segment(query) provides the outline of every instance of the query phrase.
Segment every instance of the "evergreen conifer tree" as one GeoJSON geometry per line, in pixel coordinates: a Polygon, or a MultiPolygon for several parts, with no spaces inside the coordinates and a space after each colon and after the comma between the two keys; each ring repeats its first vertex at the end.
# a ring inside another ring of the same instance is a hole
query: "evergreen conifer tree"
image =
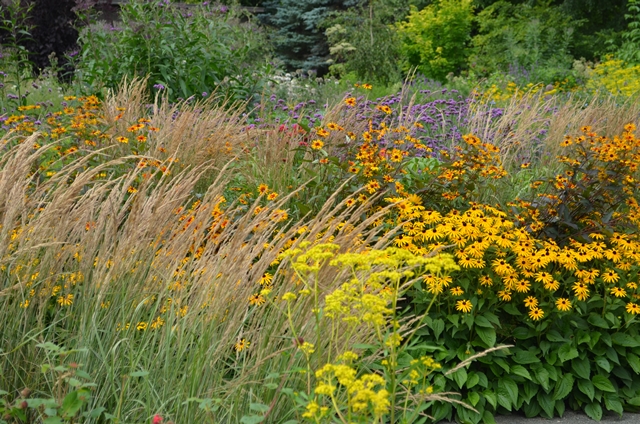
{"type": "Polygon", "coordinates": [[[266,12],[259,16],[262,22],[274,27],[274,42],[276,53],[287,69],[292,71],[297,69],[316,70],[320,76],[328,72],[329,62],[329,49],[324,29],[320,27],[324,20],[328,18],[332,12],[346,9],[357,5],[362,0],[271,0],[263,3],[266,12]]]}

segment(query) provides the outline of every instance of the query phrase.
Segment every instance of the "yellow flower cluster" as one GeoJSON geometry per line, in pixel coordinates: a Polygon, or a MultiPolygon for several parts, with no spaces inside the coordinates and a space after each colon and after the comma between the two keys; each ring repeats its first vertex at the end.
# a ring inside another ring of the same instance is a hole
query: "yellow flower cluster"
{"type": "MultiPolygon", "coordinates": [[[[337,414],[341,416],[346,413],[350,417],[357,416],[362,418],[369,417],[374,421],[378,420],[390,410],[389,392],[385,389],[386,381],[381,375],[370,373],[358,377],[356,370],[350,364],[327,364],[314,373],[317,379],[314,391],[314,399],[307,404],[306,410],[302,417],[317,420],[328,414],[329,409],[326,404],[334,404],[337,397],[341,395],[346,396],[346,411],[336,410],[337,414]]],[[[351,356],[356,355],[351,352],[347,352],[351,356]]]]}

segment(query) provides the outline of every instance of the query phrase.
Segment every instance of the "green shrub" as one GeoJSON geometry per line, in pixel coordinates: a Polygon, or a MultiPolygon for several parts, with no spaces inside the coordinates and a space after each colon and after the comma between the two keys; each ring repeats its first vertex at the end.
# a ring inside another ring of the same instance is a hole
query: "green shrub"
{"type": "Polygon", "coordinates": [[[625,61],[634,64],[640,63],[640,0],[629,0],[627,7],[628,12],[625,16],[625,20],[629,20],[627,30],[622,32],[623,43],[618,52],[618,56],[625,61]]]}
{"type": "Polygon", "coordinates": [[[406,70],[416,66],[418,71],[429,77],[444,81],[447,74],[458,71],[465,66],[468,53],[467,44],[470,38],[473,8],[471,0],[441,0],[419,11],[415,8],[412,8],[407,20],[397,24],[397,30],[402,41],[402,52],[406,57],[404,65],[406,70]]]}
{"type": "Polygon", "coordinates": [[[157,1],[147,3],[132,1],[122,6],[120,27],[93,26],[82,33],[81,40],[82,49],[78,66],[78,77],[93,93],[104,87],[115,89],[124,77],[148,77],[148,89],[155,91],[166,89],[171,100],[193,96],[205,97],[215,91],[236,100],[245,98],[258,91],[268,50],[258,29],[251,21],[240,23],[239,15],[232,11],[203,6],[191,8],[185,11],[157,1]]]}
{"type": "Polygon", "coordinates": [[[370,1],[367,7],[353,8],[345,12],[337,13],[328,20],[326,34],[330,47],[329,49],[333,63],[331,67],[332,72],[341,77],[346,73],[353,73],[363,81],[378,82],[385,84],[393,83],[400,80],[400,66],[401,60],[399,40],[392,25],[404,8],[392,2],[370,1]]]}
{"type": "Polygon", "coordinates": [[[472,53],[469,59],[469,67],[483,77],[498,71],[510,71],[520,73],[529,80],[548,82],[560,80],[567,75],[572,64],[572,58],[569,51],[573,38],[573,34],[578,22],[573,21],[558,7],[551,6],[549,2],[538,2],[534,7],[526,3],[516,5],[501,0],[481,11],[477,16],[478,34],[472,38],[472,53]]]}

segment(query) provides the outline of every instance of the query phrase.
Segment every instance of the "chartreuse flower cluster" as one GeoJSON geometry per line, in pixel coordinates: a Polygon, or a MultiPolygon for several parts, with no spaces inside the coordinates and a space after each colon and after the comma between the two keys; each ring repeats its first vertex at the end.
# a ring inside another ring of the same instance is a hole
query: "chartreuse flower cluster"
{"type": "Polygon", "coordinates": [[[281,259],[288,261],[302,283],[299,292],[287,292],[281,298],[287,305],[286,312],[292,332],[307,363],[307,384],[309,401],[302,416],[314,422],[329,422],[337,417],[340,422],[384,422],[388,419],[395,420],[397,406],[401,404],[404,418],[408,418],[414,410],[416,400],[409,393],[431,394],[433,390],[427,379],[430,372],[439,368],[432,358],[421,356],[410,362],[409,366],[400,365],[398,359],[401,354],[408,354],[404,348],[413,335],[398,319],[398,301],[417,274],[428,273],[444,278],[447,273],[459,269],[451,255],[441,254],[430,257],[416,255],[405,249],[389,248],[382,250],[371,249],[356,253],[338,253],[340,246],[334,244],[301,242],[298,247],[282,252],[281,259]],[[316,333],[315,345],[304,340],[299,329],[294,327],[292,317],[298,307],[304,307],[304,298],[310,298],[316,322],[314,326],[316,333]],[[359,343],[372,343],[373,352],[383,356],[380,361],[381,369],[378,373],[362,372],[363,365],[371,359],[361,357],[353,348],[359,343]],[[329,293],[323,291],[327,283],[322,278],[327,269],[337,269],[337,278],[347,280],[329,293]],[[313,373],[311,365],[326,362],[313,373]]]}

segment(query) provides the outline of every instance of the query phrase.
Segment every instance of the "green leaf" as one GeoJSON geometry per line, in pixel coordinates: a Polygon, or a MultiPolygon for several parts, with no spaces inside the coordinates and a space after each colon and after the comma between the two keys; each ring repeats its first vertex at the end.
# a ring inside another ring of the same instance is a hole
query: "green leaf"
{"type": "Polygon", "coordinates": [[[592,380],[593,385],[597,388],[603,391],[608,392],[615,393],[615,390],[613,385],[610,380],[606,377],[601,375],[595,375],[592,380]]]}
{"type": "Polygon", "coordinates": [[[468,395],[468,399],[472,406],[476,406],[480,400],[480,395],[476,392],[470,392],[468,395]]]}
{"type": "Polygon", "coordinates": [[[267,412],[269,410],[269,406],[264,404],[258,403],[251,403],[250,405],[250,409],[253,411],[255,411],[263,413],[267,412]]]}
{"type": "Polygon", "coordinates": [[[583,359],[577,358],[572,361],[572,369],[576,376],[583,379],[589,379],[591,371],[589,359],[585,358],[583,359]]]}
{"type": "Polygon", "coordinates": [[[504,389],[500,388],[498,388],[497,393],[497,400],[500,405],[509,411],[513,410],[512,409],[512,406],[508,392],[504,389]]]}
{"type": "Polygon", "coordinates": [[[533,379],[532,378],[529,372],[526,368],[521,365],[513,365],[511,368],[511,372],[512,374],[521,376],[529,380],[533,379]]]}
{"type": "Polygon", "coordinates": [[[496,393],[490,390],[484,390],[486,391],[482,392],[483,395],[489,404],[493,406],[494,410],[497,406],[498,398],[496,393]]]}
{"type": "Polygon", "coordinates": [[[558,331],[554,330],[551,330],[547,333],[546,338],[551,342],[567,342],[567,339],[562,336],[558,331]]]}
{"type": "Polygon", "coordinates": [[[640,374],[640,358],[636,355],[633,353],[629,352],[626,356],[628,362],[631,367],[636,374],[640,374]]]}
{"type": "Polygon", "coordinates": [[[97,407],[89,412],[87,415],[90,418],[99,418],[106,409],[107,408],[101,407],[97,407]]]}
{"type": "Polygon", "coordinates": [[[533,370],[533,371],[535,378],[539,384],[543,387],[544,390],[548,391],[549,389],[549,374],[548,372],[545,368],[542,367],[538,368],[533,370]]]}
{"type": "Polygon", "coordinates": [[[515,405],[517,403],[518,395],[518,387],[516,383],[512,379],[508,377],[503,377],[498,381],[498,385],[499,389],[502,388],[507,392],[511,401],[511,404],[515,405]]]}
{"type": "Polygon", "coordinates": [[[256,424],[261,423],[264,419],[264,417],[259,415],[244,415],[239,421],[243,424],[256,424]]]}
{"type": "Polygon", "coordinates": [[[150,374],[146,371],[137,371],[129,374],[130,377],[144,377],[150,374]]]}
{"type": "Polygon", "coordinates": [[[623,406],[618,397],[616,396],[606,395],[604,396],[605,406],[608,410],[616,412],[622,417],[623,413],[623,406]]]}
{"type": "Polygon", "coordinates": [[[585,332],[581,332],[577,338],[577,344],[579,345],[583,343],[588,343],[591,339],[589,333],[585,332]]]}
{"type": "Polygon", "coordinates": [[[495,418],[491,412],[487,410],[485,410],[482,416],[482,423],[487,424],[496,424],[495,418]]]}
{"type": "Polygon", "coordinates": [[[476,333],[488,348],[495,346],[496,340],[496,332],[493,327],[489,328],[477,327],[476,329],[476,333]]]}
{"type": "Polygon", "coordinates": [[[473,387],[479,383],[480,379],[480,376],[475,372],[473,371],[468,373],[468,378],[466,382],[466,387],[469,389],[473,387]]]}
{"type": "Polygon", "coordinates": [[[78,395],[78,391],[72,391],[67,394],[63,400],[62,405],[62,412],[63,416],[69,418],[74,416],[80,409],[83,405],[83,401],[79,399],[78,395]]]}
{"type": "Polygon", "coordinates": [[[454,380],[457,384],[459,389],[462,389],[467,380],[468,375],[467,374],[466,370],[463,368],[461,368],[455,372],[451,375],[454,380]]]}
{"type": "Polygon", "coordinates": [[[585,412],[590,418],[594,420],[599,421],[601,420],[603,411],[602,410],[601,406],[597,403],[592,402],[585,407],[585,412]]]}
{"type": "Polygon", "coordinates": [[[63,422],[61,418],[56,416],[52,416],[48,417],[41,422],[44,424],[63,424],[63,422]]]}
{"type": "Polygon", "coordinates": [[[555,403],[552,398],[551,394],[543,392],[539,392],[536,398],[540,406],[546,414],[547,417],[549,418],[553,417],[553,412],[555,407],[555,403]]]}
{"type": "Polygon", "coordinates": [[[612,335],[612,339],[613,343],[623,346],[628,347],[636,347],[640,346],[640,344],[636,339],[631,336],[627,334],[621,333],[616,333],[612,335]]]}
{"type": "Polygon", "coordinates": [[[584,394],[592,401],[593,401],[595,394],[595,388],[593,384],[590,380],[578,380],[578,384],[577,385],[580,391],[584,394]]]}
{"type": "Polygon", "coordinates": [[[536,355],[530,351],[522,350],[518,350],[512,358],[515,363],[523,365],[528,364],[539,363],[540,359],[536,355]]]}
{"type": "Polygon", "coordinates": [[[610,363],[606,358],[600,356],[595,358],[595,363],[608,373],[610,373],[612,368],[611,364],[610,363]]]}
{"type": "Polygon", "coordinates": [[[573,359],[579,356],[577,349],[575,349],[572,345],[568,344],[563,344],[558,351],[558,358],[563,362],[573,359]]]}
{"type": "Polygon", "coordinates": [[[640,396],[638,396],[628,399],[627,400],[627,404],[635,406],[640,406],[640,396]]]}
{"type": "Polygon", "coordinates": [[[603,319],[600,315],[593,313],[591,313],[587,321],[594,326],[606,329],[609,329],[609,325],[604,318],[603,319]]]}
{"type": "Polygon", "coordinates": [[[538,399],[531,399],[528,403],[524,403],[522,408],[527,418],[530,418],[538,416],[540,414],[541,408],[537,400],[538,399]]]}
{"type": "Polygon", "coordinates": [[[440,334],[444,331],[445,325],[444,321],[441,319],[436,319],[432,321],[431,327],[434,333],[436,340],[439,338],[440,334]]]}
{"type": "Polygon", "coordinates": [[[558,413],[558,414],[561,418],[564,414],[565,410],[565,404],[563,400],[557,400],[555,403],[555,408],[558,413]]]}
{"type": "Polygon", "coordinates": [[[479,315],[474,318],[474,322],[476,326],[481,327],[488,328],[492,328],[493,330],[493,324],[490,323],[488,319],[481,315],[479,315]]]}
{"type": "Polygon", "coordinates": [[[574,380],[574,376],[569,373],[564,374],[556,384],[553,396],[553,400],[555,401],[563,399],[570,393],[573,388],[574,380]]]}
{"type": "Polygon", "coordinates": [[[522,314],[518,309],[513,303],[506,303],[508,304],[504,305],[503,310],[511,315],[517,316],[521,316],[522,314]]]}

